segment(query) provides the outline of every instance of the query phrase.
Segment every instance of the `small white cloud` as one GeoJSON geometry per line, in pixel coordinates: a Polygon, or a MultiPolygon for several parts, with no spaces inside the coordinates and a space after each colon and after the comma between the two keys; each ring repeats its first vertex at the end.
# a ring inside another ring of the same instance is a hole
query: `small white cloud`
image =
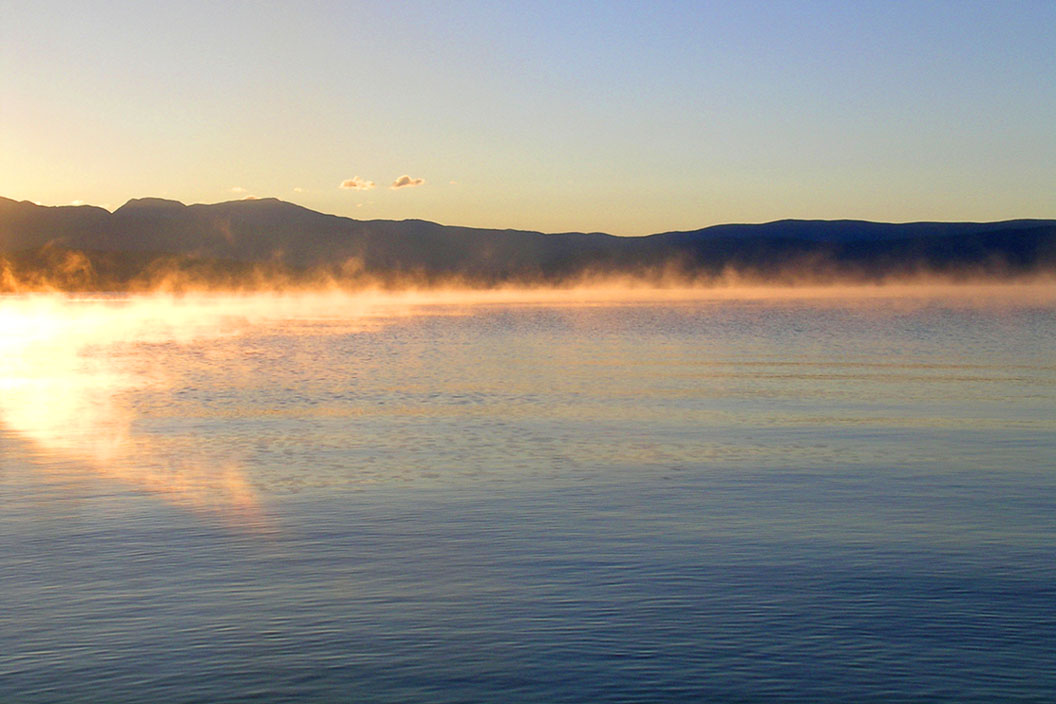
{"type": "Polygon", "coordinates": [[[390,186],[391,189],[397,189],[407,187],[416,187],[424,184],[425,180],[422,178],[413,178],[405,174],[396,179],[390,186]]]}
{"type": "Polygon", "coordinates": [[[361,191],[370,190],[375,188],[375,182],[362,179],[356,175],[355,177],[342,181],[338,188],[361,191]]]}
{"type": "Polygon", "coordinates": [[[76,206],[80,206],[85,205],[85,201],[83,200],[77,199],[70,202],[70,205],[76,206]]]}
{"type": "Polygon", "coordinates": [[[247,189],[243,187],[239,186],[235,186],[230,189],[231,192],[236,193],[243,193],[247,192],[247,189]]]}
{"type": "Polygon", "coordinates": [[[301,193],[305,191],[306,190],[300,187],[294,187],[292,190],[297,193],[301,193]]]}

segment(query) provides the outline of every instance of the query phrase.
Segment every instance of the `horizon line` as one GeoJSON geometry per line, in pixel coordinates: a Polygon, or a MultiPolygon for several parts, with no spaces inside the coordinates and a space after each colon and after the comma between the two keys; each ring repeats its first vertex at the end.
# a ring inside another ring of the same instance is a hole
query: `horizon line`
{"type": "Polygon", "coordinates": [[[949,224],[986,225],[1027,222],[1056,224],[1056,218],[1021,217],[998,220],[927,220],[885,221],[856,218],[789,218],[752,222],[722,222],[691,229],[666,230],[637,235],[619,235],[599,230],[585,231],[547,231],[516,228],[487,227],[452,224],[420,218],[380,218],[362,219],[320,211],[276,196],[246,197],[208,203],[202,202],[186,203],[177,199],[157,196],[130,197],[125,203],[112,210],[105,206],[79,201],[54,205],[50,205],[27,199],[18,200],[0,195],[0,200],[44,208],[88,208],[101,210],[112,215],[131,204],[142,201],[157,201],[175,204],[184,207],[211,207],[225,205],[250,204],[256,202],[274,202],[299,208],[315,214],[357,222],[421,222],[440,226],[471,230],[531,233],[549,235],[564,235],[568,234],[595,235],[624,238],[633,238],[697,232],[719,227],[762,226],[783,223],[854,223],[884,225],[945,225],[949,224]]]}

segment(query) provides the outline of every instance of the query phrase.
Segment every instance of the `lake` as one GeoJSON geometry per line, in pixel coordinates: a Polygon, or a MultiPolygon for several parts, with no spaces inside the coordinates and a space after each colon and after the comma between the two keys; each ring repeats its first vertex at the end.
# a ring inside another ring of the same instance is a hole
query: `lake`
{"type": "Polygon", "coordinates": [[[0,303],[0,702],[510,702],[1053,701],[1056,686],[1056,303],[1049,294],[972,292],[562,291],[96,297],[7,296],[0,303]]]}

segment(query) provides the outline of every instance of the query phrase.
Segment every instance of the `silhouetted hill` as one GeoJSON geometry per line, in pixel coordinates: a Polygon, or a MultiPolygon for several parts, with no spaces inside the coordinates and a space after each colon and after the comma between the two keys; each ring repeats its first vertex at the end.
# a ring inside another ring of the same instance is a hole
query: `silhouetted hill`
{"type": "Polygon", "coordinates": [[[47,207],[0,198],[0,250],[11,269],[39,274],[61,269],[83,272],[80,286],[119,288],[129,282],[156,276],[166,268],[231,281],[263,269],[302,278],[321,271],[340,278],[367,275],[394,278],[411,275],[437,280],[452,276],[483,285],[506,281],[552,281],[593,274],[676,275],[693,279],[710,278],[731,270],[761,279],[824,278],[847,275],[870,280],[904,271],[1006,275],[1056,270],[1056,220],[1017,220],[993,223],[890,223],[786,220],[762,224],[735,224],[639,237],[617,237],[600,233],[547,233],[445,226],[421,220],[357,220],[329,215],[272,198],[193,205],[157,198],[133,199],[112,213],[93,206],[47,207]],[[68,263],[74,254],[83,258],[75,266],[68,263]]]}
{"type": "Polygon", "coordinates": [[[881,241],[933,237],[958,236],[1007,230],[1015,230],[1056,224],[1056,221],[1021,219],[1016,220],[986,223],[922,222],[898,224],[851,220],[783,220],[762,224],[734,224],[720,225],[693,231],[670,232],[651,236],[677,241],[698,239],[702,237],[742,237],[787,239],[837,243],[845,243],[865,241],[881,241]]]}

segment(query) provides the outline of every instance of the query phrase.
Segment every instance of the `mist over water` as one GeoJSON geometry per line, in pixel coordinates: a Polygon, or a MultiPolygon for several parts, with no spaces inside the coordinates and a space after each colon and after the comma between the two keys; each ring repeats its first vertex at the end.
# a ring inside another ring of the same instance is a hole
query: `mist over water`
{"type": "Polygon", "coordinates": [[[1056,292],[1044,282],[1035,285],[656,289],[599,286],[579,288],[98,296],[29,295],[0,297],[0,574],[0,699],[7,701],[683,701],[1044,700],[1056,692],[1055,621],[1056,547],[1056,292]]]}

